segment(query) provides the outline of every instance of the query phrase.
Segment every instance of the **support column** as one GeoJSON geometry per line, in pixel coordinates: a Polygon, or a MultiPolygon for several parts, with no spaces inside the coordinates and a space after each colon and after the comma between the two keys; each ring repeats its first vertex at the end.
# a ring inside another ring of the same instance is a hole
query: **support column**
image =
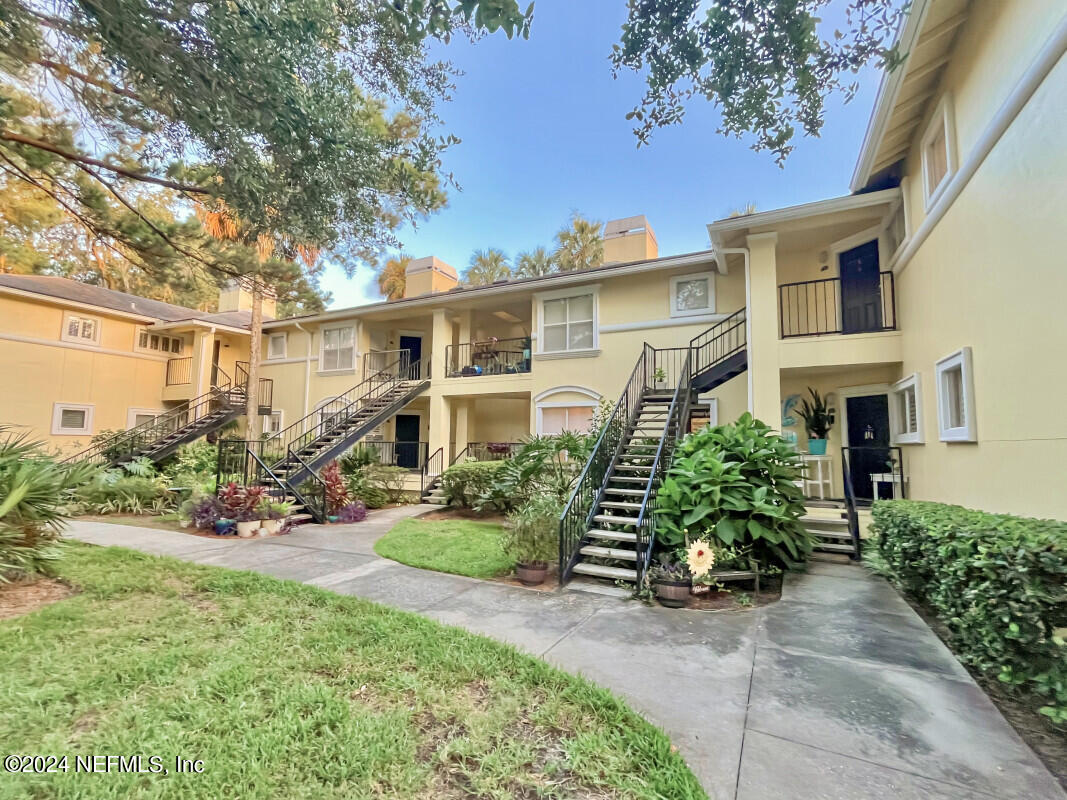
{"type": "Polygon", "coordinates": [[[778,297],[776,259],[777,232],[750,235],[746,238],[750,253],[749,273],[746,277],[748,288],[748,340],[750,384],[749,404],[752,414],[775,430],[781,430],[781,384],[779,360],[779,344],[778,297]]]}
{"type": "Polygon", "coordinates": [[[455,408],[455,416],[456,420],[454,437],[455,445],[455,450],[457,453],[463,450],[470,442],[470,421],[471,407],[474,401],[469,398],[458,398],[453,401],[455,408]]]}
{"type": "Polygon", "coordinates": [[[429,377],[433,379],[443,379],[446,375],[446,347],[452,343],[452,326],[445,309],[437,309],[433,311],[432,332],[430,345],[431,349],[431,371],[429,377]]]}
{"type": "Polygon", "coordinates": [[[429,400],[428,440],[429,454],[431,455],[436,452],[438,448],[442,449],[447,462],[449,455],[449,446],[451,438],[451,401],[443,395],[431,393],[429,400]]]}

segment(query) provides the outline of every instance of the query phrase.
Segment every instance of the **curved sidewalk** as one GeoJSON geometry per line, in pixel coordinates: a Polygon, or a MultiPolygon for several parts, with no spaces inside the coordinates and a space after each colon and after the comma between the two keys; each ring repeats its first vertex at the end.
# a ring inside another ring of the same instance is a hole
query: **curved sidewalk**
{"type": "Polygon", "coordinates": [[[411,506],[372,513],[365,522],[351,525],[304,526],[289,536],[246,540],[211,539],[162,530],[75,520],[69,537],[94,544],[120,546],[205,564],[251,570],[381,602],[508,642],[569,672],[581,674],[616,693],[670,736],[713,799],[723,800],[787,797],[793,800],[858,800],[891,797],[901,800],[1067,800],[1067,795],[937,637],[888,584],[857,566],[815,562],[808,574],[788,577],[781,603],[750,611],[710,613],[668,610],[582,591],[545,592],[414,569],[376,556],[372,544],[398,521],[435,507],[411,506]]]}

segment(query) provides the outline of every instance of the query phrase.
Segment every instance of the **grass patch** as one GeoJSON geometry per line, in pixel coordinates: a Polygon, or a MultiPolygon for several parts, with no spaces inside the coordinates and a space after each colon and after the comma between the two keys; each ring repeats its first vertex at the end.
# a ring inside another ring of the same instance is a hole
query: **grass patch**
{"type": "Polygon", "coordinates": [[[500,544],[501,524],[466,520],[434,520],[408,519],[400,522],[374,544],[374,550],[378,555],[414,567],[479,578],[492,578],[506,573],[514,568],[514,562],[502,552],[500,544]]]}
{"type": "Polygon", "coordinates": [[[161,756],[171,774],[41,774],[6,774],[0,784],[0,796],[68,799],[192,797],[289,798],[704,798],[704,793],[664,735],[608,693],[506,646],[417,616],[288,581],[108,548],[72,545],[58,566],[59,575],[82,593],[0,625],[0,737],[9,753],[69,755],[108,754],[161,756]],[[203,774],[176,774],[174,757],[204,760],[203,774]]]}

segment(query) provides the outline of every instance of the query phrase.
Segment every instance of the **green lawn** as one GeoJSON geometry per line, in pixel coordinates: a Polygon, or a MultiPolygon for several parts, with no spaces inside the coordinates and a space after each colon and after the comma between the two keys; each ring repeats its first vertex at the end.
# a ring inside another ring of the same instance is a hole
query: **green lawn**
{"type": "Polygon", "coordinates": [[[514,562],[501,552],[499,538],[502,527],[496,523],[461,520],[433,520],[406,519],[402,521],[375,543],[374,549],[378,555],[415,567],[479,578],[489,578],[505,574],[514,568],[514,562]]]}
{"type": "Polygon", "coordinates": [[[57,570],[82,593],[28,615],[0,622],[0,737],[6,753],[69,755],[70,772],[50,775],[6,774],[0,780],[1,798],[323,798],[703,798],[704,793],[664,736],[608,693],[501,644],[409,614],[292,582],[110,549],[73,545],[57,570]],[[159,755],[171,774],[74,774],[74,755],[159,755]],[[204,760],[203,774],[175,774],[174,757],[204,760]]]}

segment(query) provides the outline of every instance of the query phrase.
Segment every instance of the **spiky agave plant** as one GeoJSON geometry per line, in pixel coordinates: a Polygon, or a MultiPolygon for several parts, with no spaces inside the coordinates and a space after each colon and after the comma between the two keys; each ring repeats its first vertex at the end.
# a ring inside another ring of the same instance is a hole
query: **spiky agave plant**
{"type": "Polygon", "coordinates": [[[25,433],[13,433],[9,427],[0,425],[0,584],[27,574],[46,571],[49,562],[55,560],[59,554],[58,542],[67,518],[65,507],[74,489],[90,480],[98,468],[87,464],[63,465],[46,452],[43,443],[32,439],[25,433]]]}

